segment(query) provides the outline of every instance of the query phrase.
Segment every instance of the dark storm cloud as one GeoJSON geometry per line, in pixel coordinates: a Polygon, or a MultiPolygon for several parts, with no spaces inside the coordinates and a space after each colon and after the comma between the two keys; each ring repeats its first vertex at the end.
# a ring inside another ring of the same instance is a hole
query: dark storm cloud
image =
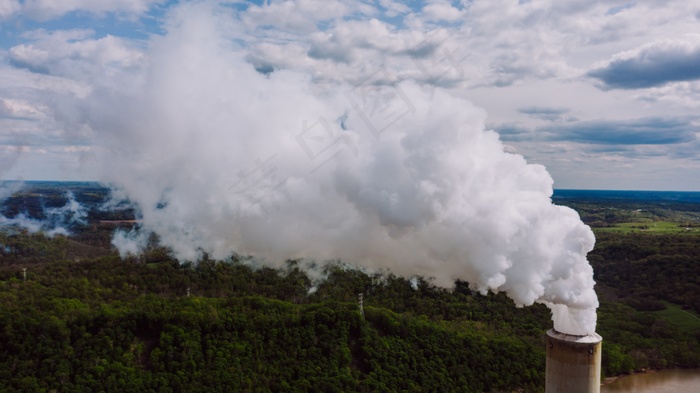
{"type": "Polygon", "coordinates": [[[630,57],[617,58],[609,62],[606,66],[589,71],[587,75],[603,82],[603,87],[607,89],[636,89],[660,86],[671,82],[700,80],[700,43],[679,43],[659,43],[646,47],[630,57]]]}
{"type": "Polygon", "coordinates": [[[588,121],[571,123],[555,127],[544,127],[539,130],[548,134],[547,140],[568,141],[589,144],[612,145],[663,145],[689,142],[695,140],[695,132],[699,132],[699,127],[694,125],[687,119],[660,118],[659,117],[620,121],[588,121]]]}

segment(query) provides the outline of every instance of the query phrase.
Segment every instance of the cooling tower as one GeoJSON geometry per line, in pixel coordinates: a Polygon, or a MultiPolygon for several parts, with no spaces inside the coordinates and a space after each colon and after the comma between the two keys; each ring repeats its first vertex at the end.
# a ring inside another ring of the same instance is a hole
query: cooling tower
{"type": "Polygon", "coordinates": [[[600,393],[601,360],[602,337],[595,333],[583,336],[564,334],[552,329],[547,332],[546,353],[546,378],[545,393],[600,393]]]}

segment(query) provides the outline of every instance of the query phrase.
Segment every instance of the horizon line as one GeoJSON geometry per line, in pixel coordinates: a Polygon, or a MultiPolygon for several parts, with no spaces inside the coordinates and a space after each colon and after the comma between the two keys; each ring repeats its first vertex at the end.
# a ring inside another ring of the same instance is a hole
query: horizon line
{"type": "MultiPolygon", "coordinates": [[[[696,190],[687,190],[655,189],[615,189],[593,188],[560,188],[554,187],[553,191],[606,191],[629,192],[667,192],[690,193],[700,193],[700,189],[696,190]]],[[[0,183],[95,183],[103,186],[109,188],[108,183],[97,180],[15,180],[4,180],[0,179],[0,183]]]]}

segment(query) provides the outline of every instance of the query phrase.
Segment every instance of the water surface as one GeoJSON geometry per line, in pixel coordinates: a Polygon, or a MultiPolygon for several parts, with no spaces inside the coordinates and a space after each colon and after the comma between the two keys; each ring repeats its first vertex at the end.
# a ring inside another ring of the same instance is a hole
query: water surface
{"type": "Polygon", "coordinates": [[[638,374],[620,378],[609,384],[603,385],[600,393],[696,393],[700,392],[700,370],[665,370],[657,372],[645,374],[638,374]]]}

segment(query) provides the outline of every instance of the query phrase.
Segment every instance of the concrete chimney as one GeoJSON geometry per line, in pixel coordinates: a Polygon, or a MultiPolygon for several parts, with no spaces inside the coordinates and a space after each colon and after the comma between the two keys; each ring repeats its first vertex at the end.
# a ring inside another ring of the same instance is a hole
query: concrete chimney
{"type": "Polygon", "coordinates": [[[583,336],[565,334],[552,329],[547,332],[546,353],[546,374],[545,393],[600,393],[602,337],[595,333],[583,336]]]}

